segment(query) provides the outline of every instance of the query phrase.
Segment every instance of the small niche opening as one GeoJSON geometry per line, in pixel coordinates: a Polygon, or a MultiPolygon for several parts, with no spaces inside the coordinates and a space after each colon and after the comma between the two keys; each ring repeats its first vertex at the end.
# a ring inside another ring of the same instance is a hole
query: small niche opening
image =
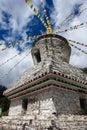
{"type": "Polygon", "coordinates": [[[84,98],[80,98],[80,106],[82,110],[82,114],[87,114],[87,108],[86,110],[87,106],[86,108],[87,104],[86,99],[84,98]]]}
{"type": "Polygon", "coordinates": [[[41,62],[41,58],[40,51],[38,49],[34,54],[35,58],[37,63],[41,62]]]}
{"type": "Polygon", "coordinates": [[[28,101],[28,99],[26,98],[24,99],[23,99],[22,103],[22,107],[24,111],[27,111],[28,101]]]}

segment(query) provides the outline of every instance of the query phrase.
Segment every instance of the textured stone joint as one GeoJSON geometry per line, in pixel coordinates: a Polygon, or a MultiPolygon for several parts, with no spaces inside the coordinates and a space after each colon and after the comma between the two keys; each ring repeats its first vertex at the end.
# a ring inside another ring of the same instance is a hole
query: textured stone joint
{"type": "MultiPolygon", "coordinates": [[[[18,89],[24,86],[28,85],[28,83],[30,83],[36,80],[39,80],[40,78],[45,76],[46,74],[47,76],[47,72],[45,72],[44,76],[43,74],[38,77],[37,77],[34,79],[30,81],[29,81],[22,85],[17,87],[18,88],[15,88],[10,91],[7,90],[7,92],[6,90],[4,94],[7,95],[9,95],[7,94],[14,90],[18,89]]],[[[59,76],[61,76],[67,79],[67,78],[72,80],[77,81],[76,79],[71,79],[70,77],[66,77],[68,76],[60,73],[58,73],[59,76]]],[[[51,74],[57,74],[54,70],[54,72],[52,73],[48,73],[51,74]]],[[[85,85],[87,84],[80,82],[82,81],[78,81],[78,82],[83,84],[85,85]]],[[[51,70],[51,65],[50,68],[51,70]]]]}
{"type": "MultiPolygon", "coordinates": [[[[8,96],[9,98],[14,97],[18,95],[20,95],[20,91],[21,93],[25,93],[26,92],[23,92],[31,88],[33,89],[29,92],[38,91],[38,88],[35,89],[35,86],[38,86],[36,85],[41,86],[42,83],[43,85],[43,87],[39,87],[39,90],[41,88],[45,88],[44,83],[46,86],[45,82],[46,84],[47,82],[47,86],[53,85],[56,86],[56,84],[55,84],[51,82],[57,81],[58,81],[58,84],[60,83],[64,83],[62,84],[61,85],[61,89],[62,88],[71,90],[82,93],[87,94],[86,89],[87,91],[87,88],[83,87],[80,86],[75,84],[71,83],[68,82],[63,80],[64,79],[58,79],[60,78],[56,77],[56,75],[50,75],[46,76],[42,81],[42,79],[35,83],[36,84],[31,84],[31,86],[27,87],[24,88],[16,92],[9,95],[8,96]],[[47,81],[50,81],[51,83],[48,84],[47,81]],[[66,84],[64,87],[63,84],[66,84]],[[71,85],[69,86],[68,86],[66,85],[71,85]],[[71,86],[72,86],[73,87],[69,87],[71,86]],[[34,89],[36,90],[33,90],[34,89]]],[[[60,85],[57,85],[59,88],[60,85]]]]}

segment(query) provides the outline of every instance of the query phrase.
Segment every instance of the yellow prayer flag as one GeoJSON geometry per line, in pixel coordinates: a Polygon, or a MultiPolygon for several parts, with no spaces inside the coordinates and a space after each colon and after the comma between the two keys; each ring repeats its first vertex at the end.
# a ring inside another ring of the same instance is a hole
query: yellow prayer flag
{"type": "Polygon", "coordinates": [[[31,7],[34,5],[29,1],[28,0],[28,5],[31,7]]]}
{"type": "Polygon", "coordinates": [[[53,28],[49,27],[47,29],[47,34],[52,34],[52,29],[53,28]]]}

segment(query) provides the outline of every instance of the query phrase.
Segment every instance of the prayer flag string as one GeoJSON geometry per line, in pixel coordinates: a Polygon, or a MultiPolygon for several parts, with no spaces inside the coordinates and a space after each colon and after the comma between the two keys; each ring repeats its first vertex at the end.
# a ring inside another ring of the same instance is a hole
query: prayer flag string
{"type": "Polygon", "coordinates": [[[87,47],[87,44],[86,44],[79,42],[72,40],[67,40],[70,42],[81,45],[85,47],[87,47]]]}
{"type": "MultiPolygon", "coordinates": [[[[37,9],[33,7],[33,3],[31,2],[31,0],[25,0],[26,3],[27,3],[28,6],[32,9],[36,16],[39,18],[39,20],[41,21],[45,28],[46,28],[47,34],[52,34],[52,28],[51,28],[51,24],[46,14],[46,10],[44,10],[44,15],[45,15],[47,23],[44,20],[41,16],[37,9]],[[48,24],[48,25],[47,25],[48,24]]],[[[43,2],[41,2],[42,8],[44,5],[43,2]]]]}
{"type": "Polygon", "coordinates": [[[85,54],[87,54],[87,52],[78,47],[73,44],[70,43],[70,47],[71,46],[79,51],[80,51],[85,54]]]}
{"type": "Polygon", "coordinates": [[[45,8],[44,2],[41,0],[39,1],[41,1],[41,5],[43,9],[44,14],[46,21],[46,23],[48,24],[48,28],[49,27],[52,29],[50,20],[49,19],[47,15],[47,12],[45,8]]]}
{"type": "Polygon", "coordinates": [[[12,57],[8,59],[2,63],[1,62],[0,67],[4,65],[18,56],[25,52],[25,50],[28,50],[30,48],[26,48],[23,50],[24,51],[20,53],[20,52],[12,57]]]}
{"type": "MultiPolygon", "coordinates": [[[[75,25],[69,28],[62,31],[58,31],[58,33],[61,33],[74,30],[85,27],[87,26],[87,22],[83,23],[82,23],[78,25],[75,25]]],[[[56,31],[56,33],[57,33],[57,32],[56,31]]]]}
{"type": "Polygon", "coordinates": [[[47,34],[52,34],[53,30],[52,31],[51,23],[47,15],[47,12],[44,5],[43,1],[41,0],[41,3],[43,10],[46,21],[47,25],[48,25],[47,30],[47,34]]]}
{"type": "Polygon", "coordinates": [[[46,28],[47,28],[47,24],[46,23],[39,13],[37,9],[33,7],[33,2],[32,4],[31,0],[25,0],[25,1],[30,8],[32,9],[35,14],[39,19],[46,28]]]}
{"type": "MultiPolygon", "coordinates": [[[[64,20],[63,21],[59,26],[64,26],[67,22],[71,21],[74,17],[74,13],[71,13],[68,17],[64,18],[66,19],[64,20]]],[[[85,10],[86,12],[87,8],[85,8],[81,10],[78,15],[79,17],[85,10]]],[[[82,5],[83,5],[83,4],[82,3],[82,5]]]]}
{"type": "Polygon", "coordinates": [[[0,77],[0,80],[6,76],[15,68],[24,60],[26,59],[26,57],[30,54],[31,50],[27,53],[29,54],[27,54],[18,62],[7,72],[4,76],[0,77]]]}
{"type": "Polygon", "coordinates": [[[21,45],[27,42],[33,41],[38,37],[36,36],[28,36],[28,38],[24,40],[22,40],[18,42],[16,42],[16,43],[12,41],[13,42],[9,41],[11,42],[4,41],[0,41],[0,46],[2,45],[6,46],[0,50],[3,51],[10,49],[8,48],[13,48],[19,46],[17,45],[21,45]]]}

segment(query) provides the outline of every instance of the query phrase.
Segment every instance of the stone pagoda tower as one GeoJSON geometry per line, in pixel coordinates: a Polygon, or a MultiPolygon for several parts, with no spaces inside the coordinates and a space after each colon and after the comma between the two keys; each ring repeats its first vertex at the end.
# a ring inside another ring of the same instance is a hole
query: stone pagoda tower
{"type": "Polygon", "coordinates": [[[44,120],[47,119],[51,119],[55,116],[61,114],[79,114],[83,110],[86,114],[87,112],[87,76],[80,70],[76,68],[69,64],[69,62],[71,51],[69,44],[66,39],[61,36],[53,34],[47,34],[45,35],[39,36],[35,42],[31,52],[34,63],[34,67],[30,69],[24,73],[24,74],[16,84],[11,88],[5,91],[4,94],[6,96],[10,99],[11,102],[9,110],[9,116],[19,115],[23,116],[28,115],[31,119],[35,118],[44,120]]]}

